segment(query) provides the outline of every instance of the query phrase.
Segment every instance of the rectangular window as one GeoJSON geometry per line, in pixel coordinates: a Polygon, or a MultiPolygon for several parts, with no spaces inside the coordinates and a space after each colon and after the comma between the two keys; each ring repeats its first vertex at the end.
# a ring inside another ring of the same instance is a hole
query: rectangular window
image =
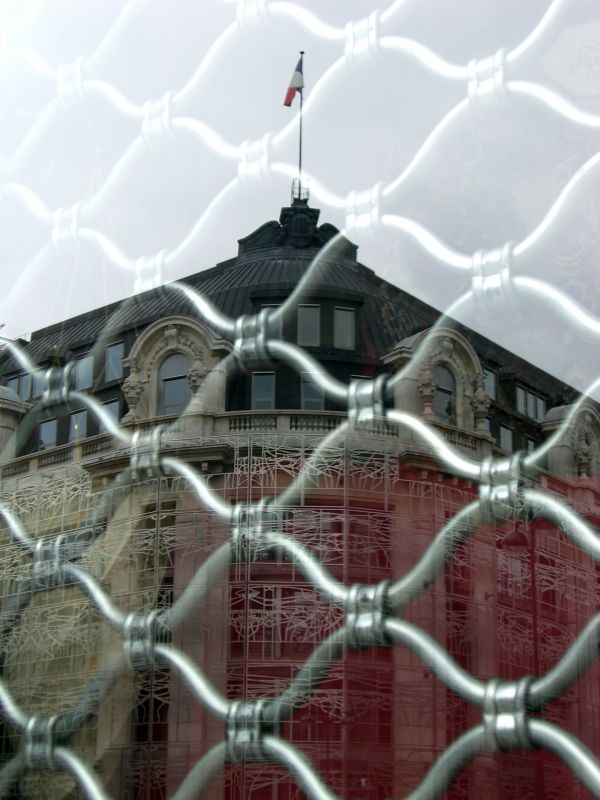
{"type": "Polygon", "coordinates": [[[11,389],[13,391],[18,395],[19,393],[19,377],[12,377],[7,379],[6,384],[7,388],[11,389]]]}
{"type": "Polygon", "coordinates": [[[275,376],[273,372],[265,372],[261,373],[252,373],[252,390],[251,406],[253,410],[260,410],[273,409],[275,404],[275,376]]]}
{"type": "Polygon", "coordinates": [[[320,346],[320,306],[302,305],[298,307],[297,326],[297,344],[301,346],[320,346]]]}
{"type": "Polygon", "coordinates": [[[69,442],[77,441],[86,437],[87,433],[87,410],[80,410],[70,414],[69,419],[69,442]]]}
{"type": "Polygon", "coordinates": [[[512,429],[504,425],[500,425],[500,447],[503,451],[508,452],[512,452],[513,448],[513,433],[512,429]]]}
{"type": "Polygon", "coordinates": [[[517,386],[516,394],[517,404],[517,411],[525,416],[526,413],[526,392],[523,387],[517,386]]]}
{"type": "Polygon", "coordinates": [[[33,373],[32,392],[32,397],[35,398],[42,396],[44,386],[45,372],[44,370],[38,370],[33,373]]]}
{"type": "Polygon", "coordinates": [[[334,312],[334,347],[336,348],[353,350],[355,346],[355,311],[351,309],[335,307],[334,312]]]}
{"type": "Polygon", "coordinates": [[[160,409],[160,413],[165,415],[176,414],[182,412],[188,404],[190,399],[190,389],[186,375],[177,377],[165,378],[162,382],[162,405],[160,409]]]}
{"type": "MultiPolygon", "coordinates": [[[[120,417],[120,403],[118,399],[102,404],[102,408],[114,422],[118,424],[120,417]]],[[[103,434],[109,431],[108,427],[100,420],[99,423],[99,433],[103,434]]]]}
{"type": "Polygon", "coordinates": [[[19,395],[22,400],[29,400],[31,395],[32,378],[30,373],[26,373],[21,375],[19,381],[19,395]]]}
{"type": "Polygon", "coordinates": [[[535,450],[536,444],[535,440],[532,439],[528,437],[525,437],[525,440],[526,450],[529,454],[535,450]]]}
{"type": "MultiPolygon", "coordinates": [[[[275,337],[281,339],[282,337],[282,325],[283,319],[280,317],[278,321],[273,324],[269,323],[268,333],[269,337],[275,337]]],[[[261,304],[261,310],[266,308],[274,310],[280,307],[276,304],[261,304]]]]}
{"type": "Polygon", "coordinates": [[[536,417],[537,421],[541,421],[544,419],[546,411],[544,398],[536,397],[536,417]]]}
{"type": "Polygon", "coordinates": [[[313,374],[304,372],[301,377],[301,406],[303,410],[314,410],[316,411],[324,409],[324,395],[322,387],[316,382],[313,374]]]}
{"type": "Polygon", "coordinates": [[[488,433],[491,434],[491,419],[490,417],[486,417],[484,421],[485,428],[488,433]]]}
{"type": "Polygon", "coordinates": [[[93,382],[93,356],[90,354],[77,359],[75,363],[75,389],[80,391],[90,388],[93,382]]]}
{"type": "Polygon", "coordinates": [[[492,400],[496,400],[496,374],[493,370],[485,369],[483,370],[484,378],[484,389],[486,393],[492,400]]]}
{"type": "Polygon", "coordinates": [[[56,446],[57,434],[57,421],[55,417],[41,422],[39,426],[39,449],[42,450],[54,447],[56,446]]]}
{"type": "Polygon", "coordinates": [[[521,414],[525,415],[531,419],[538,421],[543,421],[546,411],[546,404],[545,399],[521,386],[517,386],[517,409],[521,414]]]}
{"type": "Polygon", "coordinates": [[[124,342],[116,342],[106,347],[105,356],[104,381],[108,382],[121,379],[123,376],[123,366],[124,346],[124,342]]]}

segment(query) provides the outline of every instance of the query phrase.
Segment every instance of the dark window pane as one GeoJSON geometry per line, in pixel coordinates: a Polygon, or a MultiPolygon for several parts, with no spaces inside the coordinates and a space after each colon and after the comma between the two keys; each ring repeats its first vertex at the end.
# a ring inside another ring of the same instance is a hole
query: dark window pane
{"type": "Polygon", "coordinates": [[[526,437],[526,448],[527,452],[531,453],[535,450],[536,444],[534,440],[530,438],[526,437]]]}
{"type": "Polygon", "coordinates": [[[517,387],[517,410],[522,414],[526,414],[526,391],[521,387],[517,387]]]}
{"type": "Polygon", "coordinates": [[[351,309],[335,308],[334,313],[334,347],[344,349],[354,349],[355,345],[355,312],[351,309]]]}
{"type": "Polygon", "coordinates": [[[536,420],[541,421],[544,419],[546,411],[545,408],[545,402],[543,398],[537,397],[536,400],[536,420]]]}
{"type": "Polygon", "coordinates": [[[299,306],[298,310],[297,327],[297,341],[298,345],[307,346],[320,346],[320,306],[299,306]]]}
{"type": "Polygon", "coordinates": [[[71,442],[79,440],[83,438],[87,435],[87,414],[86,409],[71,413],[69,419],[69,441],[71,442]]]}
{"type": "Polygon", "coordinates": [[[454,399],[455,383],[454,378],[451,372],[445,366],[437,365],[432,368],[432,373],[437,385],[437,390],[432,403],[432,409],[440,419],[448,424],[455,424],[455,418],[454,399]]]}
{"type": "Polygon", "coordinates": [[[162,364],[159,370],[159,399],[157,411],[159,415],[174,414],[181,412],[186,408],[191,398],[191,391],[187,379],[187,375],[191,366],[190,358],[181,353],[172,353],[162,364]]]}
{"type": "Polygon", "coordinates": [[[75,367],[75,388],[78,390],[82,390],[90,388],[93,382],[93,359],[91,355],[87,355],[77,360],[75,367]]]}
{"type": "Polygon", "coordinates": [[[163,379],[162,384],[162,405],[159,411],[162,414],[175,414],[184,410],[187,406],[191,397],[191,391],[186,376],[163,379]]]}
{"type": "MultiPolygon", "coordinates": [[[[115,400],[107,403],[103,404],[102,408],[110,417],[115,423],[118,423],[120,419],[120,405],[119,400],[115,400]]],[[[108,432],[108,427],[104,425],[103,421],[99,421],[99,433],[104,433],[108,432]]]]}
{"type": "Polygon", "coordinates": [[[41,396],[43,392],[45,375],[45,370],[38,370],[33,374],[32,393],[32,397],[36,398],[41,396]]]}
{"type": "Polygon", "coordinates": [[[324,410],[324,395],[321,386],[315,382],[314,377],[307,373],[302,374],[302,385],[301,389],[302,397],[302,409],[307,410],[324,410]]]}
{"type": "Polygon", "coordinates": [[[21,375],[19,381],[19,396],[24,400],[29,400],[31,395],[31,390],[32,380],[30,372],[25,374],[21,375]]]}
{"type": "Polygon", "coordinates": [[[500,448],[507,452],[512,452],[513,446],[513,441],[512,439],[513,433],[511,429],[505,426],[501,425],[500,428],[500,448]]]}
{"type": "Polygon", "coordinates": [[[536,400],[537,400],[536,396],[529,392],[527,394],[527,414],[530,418],[535,419],[536,417],[536,400]]]}
{"type": "Polygon", "coordinates": [[[39,449],[41,450],[54,447],[56,445],[57,429],[57,419],[50,419],[40,423],[39,430],[39,449]]]}
{"type": "Polygon", "coordinates": [[[270,409],[274,408],[274,396],[275,378],[274,373],[253,373],[252,378],[252,409],[259,410],[270,409]]]}
{"type": "Polygon", "coordinates": [[[493,371],[489,370],[484,370],[484,388],[486,393],[492,400],[496,400],[496,375],[493,371]]]}
{"type": "Polygon", "coordinates": [[[123,375],[123,364],[124,346],[123,342],[118,342],[111,345],[107,346],[105,353],[105,367],[104,380],[107,382],[120,379],[123,375]]]}

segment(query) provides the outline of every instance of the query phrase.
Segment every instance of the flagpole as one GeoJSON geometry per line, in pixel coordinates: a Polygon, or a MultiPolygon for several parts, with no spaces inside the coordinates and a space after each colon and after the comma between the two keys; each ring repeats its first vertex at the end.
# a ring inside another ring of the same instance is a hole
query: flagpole
{"type": "MultiPolygon", "coordinates": [[[[302,175],[302,131],[303,109],[303,87],[300,90],[300,100],[299,133],[299,200],[302,196],[302,189],[301,185],[302,175]]],[[[301,57],[302,73],[303,75],[303,61],[304,51],[299,51],[301,57]]]]}

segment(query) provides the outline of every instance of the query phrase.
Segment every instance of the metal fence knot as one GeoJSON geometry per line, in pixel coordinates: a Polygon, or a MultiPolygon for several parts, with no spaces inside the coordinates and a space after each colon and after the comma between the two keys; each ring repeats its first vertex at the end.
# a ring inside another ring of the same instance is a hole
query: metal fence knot
{"type": "Polygon", "coordinates": [[[381,204],[383,183],[379,182],[369,189],[361,191],[353,190],[346,196],[346,219],[345,224],[347,235],[359,234],[364,236],[365,233],[380,234],[383,230],[381,220],[381,204]]]}
{"type": "Polygon", "coordinates": [[[495,301],[499,299],[509,300],[512,295],[512,270],[514,242],[507,242],[503,247],[488,251],[479,250],[473,254],[471,271],[472,277],[472,291],[476,301],[484,300],[495,301]]]}
{"type": "Polygon", "coordinates": [[[256,364],[266,364],[270,363],[268,344],[269,335],[271,331],[270,317],[273,309],[265,308],[255,315],[242,315],[236,320],[234,330],[234,353],[244,369],[256,364]]]}
{"type": "Polygon", "coordinates": [[[365,61],[381,53],[379,29],[380,25],[380,11],[374,11],[367,17],[356,22],[351,21],[346,24],[344,30],[345,38],[344,55],[347,62],[358,68],[363,67],[365,61]]]}
{"type": "Polygon", "coordinates": [[[248,505],[244,503],[237,504],[232,508],[231,525],[235,557],[238,562],[262,558],[273,549],[271,545],[266,545],[262,536],[265,532],[273,532],[279,527],[280,515],[272,506],[270,498],[261,498],[257,503],[248,505]]]}
{"type": "Polygon", "coordinates": [[[140,481],[150,478],[155,478],[164,475],[164,470],[161,461],[163,426],[157,425],[148,437],[136,429],[131,438],[130,453],[130,469],[133,480],[140,481]]]}
{"type": "Polygon", "coordinates": [[[69,362],[64,368],[58,367],[50,367],[46,372],[44,378],[44,387],[41,402],[42,406],[50,406],[68,403],[70,394],[73,389],[75,362],[69,362]]]}
{"type": "Polygon", "coordinates": [[[518,451],[509,458],[496,458],[489,456],[483,459],[480,466],[479,489],[479,497],[480,509],[487,518],[494,519],[500,511],[507,508],[516,509],[520,508],[522,504],[522,493],[525,483],[526,477],[523,467],[523,462],[526,454],[522,451],[518,451]]]}
{"type": "Polygon", "coordinates": [[[142,107],[142,116],[141,135],[145,142],[151,146],[158,143],[165,139],[173,138],[172,117],[172,105],[173,91],[168,91],[160,99],[153,101],[146,101],[142,107]]]}
{"type": "Polygon", "coordinates": [[[72,584],[74,581],[63,575],[63,567],[69,556],[66,538],[66,534],[59,534],[58,536],[39,539],[36,543],[33,554],[32,573],[33,582],[36,589],[48,589],[72,584]]]}
{"type": "Polygon", "coordinates": [[[139,293],[160,286],[162,279],[164,267],[167,252],[164,248],[152,256],[143,256],[136,259],[134,263],[134,292],[139,293]]]}
{"type": "Polygon", "coordinates": [[[531,676],[526,676],[517,681],[503,681],[495,679],[489,681],[486,688],[483,705],[484,723],[486,735],[490,748],[494,750],[507,750],[513,748],[531,749],[533,745],[529,733],[527,721],[527,707],[529,687],[533,679],[531,676]]]}
{"type": "Polygon", "coordinates": [[[501,48],[494,55],[479,59],[472,59],[467,65],[467,88],[468,98],[472,105],[481,110],[486,110],[499,101],[506,101],[507,95],[505,80],[506,48],[501,48]]]}
{"type": "Polygon", "coordinates": [[[54,749],[56,744],[55,725],[57,720],[57,716],[45,717],[32,716],[27,722],[24,733],[24,749],[25,765],[28,770],[55,770],[54,749]]]}
{"type": "Polygon", "coordinates": [[[390,610],[388,600],[388,591],[391,585],[391,581],[385,580],[375,585],[354,584],[350,587],[346,603],[346,641],[349,646],[356,649],[392,644],[385,630],[385,622],[390,610]]]}
{"type": "Polygon", "coordinates": [[[123,633],[124,639],[123,648],[126,660],[133,669],[153,666],[155,662],[155,644],[164,642],[167,638],[167,626],[161,624],[161,612],[157,608],[146,612],[133,612],[128,615],[123,626],[123,633]]]}
{"type": "Polygon", "coordinates": [[[239,147],[238,178],[248,191],[254,192],[257,188],[256,184],[268,182],[271,178],[270,165],[271,159],[270,155],[273,133],[268,132],[258,140],[246,140],[239,147]]]}
{"type": "Polygon", "coordinates": [[[63,244],[79,244],[78,234],[79,232],[79,219],[81,206],[81,202],[77,202],[71,208],[59,208],[53,213],[52,220],[52,224],[51,241],[57,252],[63,244]]]}
{"type": "Polygon", "coordinates": [[[256,701],[237,700],[231,703],[227,717],[226,728],[227,752],[227,760],[235,762],[266,760],[262,741],[264,736],[275,733],[275,723],[265,719],[265,710],[270,700],[263,698],[256,701]]]}
{"type": "Polygon", "coordinates": [[[85,98],[85,89],[83,75],[83,68],[84,58],[81,56],[71,63],[58,66],[57,73],[56,93],[59,102],[63,108],[67,108],[85,98]]]}
{"type": "Polygon", "coordinates": [[[385,418],[385,400],[389,375],[384,373],[371,380],[367,381],[361,380],[352,380],[348,387],[348,417],[357,425],[371,422],[378,418],[385,418]]]}

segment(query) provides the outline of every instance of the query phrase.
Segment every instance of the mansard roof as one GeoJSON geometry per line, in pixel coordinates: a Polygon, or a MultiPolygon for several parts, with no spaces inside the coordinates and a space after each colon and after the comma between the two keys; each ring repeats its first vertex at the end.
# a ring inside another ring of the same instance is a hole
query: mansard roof
{"type": "MultiPolygon", "coordinates": [[[[400,339],[431,325],[440,314],[436,310],[375,275],[374,271],[357,262],[357,248],[331,224],[317,225],[319,212],[301,201],[281,210],[280,221],[269,221],[239,241],[238,255],[212,268],[186,277],[183,281],[209,298],[222,312],[233,318],[256,311],[263,299],[281,303],[291,293],[319,254],[318,276],[307,296],[352,301],[365,308],[363,338],[370,356],[381,357],[400,339]]],[[[110,317],[120,308],[118,331],[139,329],[159,318],[171,315],[196,314],[187,300],[179,293],[160,287],[140,294],[122,304],[116,303],[56,324],[35,333],[25,348],[35,361],[42,362],[55,353],[68,357],[69,353],[92,345],[101,335],[110,317]]],[[[3,372],[15,369],[7,365],[3,372]]]]}

